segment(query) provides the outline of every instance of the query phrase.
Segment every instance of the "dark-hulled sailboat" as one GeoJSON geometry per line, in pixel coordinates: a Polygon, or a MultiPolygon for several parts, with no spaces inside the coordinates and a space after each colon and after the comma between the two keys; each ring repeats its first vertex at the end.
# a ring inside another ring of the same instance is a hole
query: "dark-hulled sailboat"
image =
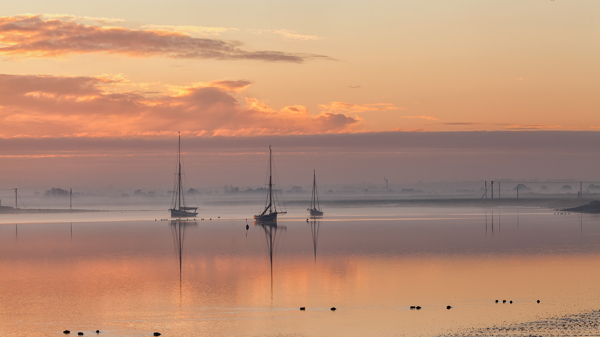
{"type": "Polygon", "coordinates": [[[172,218],[187,218],[194,217],[198,214],[197,211],[198,207],[190,207],[186,205],[183,189],[182,175],[181,154],[181,138],[179,134],[178,147],[178,168],[176,181],[176,185],[173,196],[172,204],[172,208],[170,210],[172,218]]]}
{"type": "Polygon", "coordinates": [[[320,207],[317,190],[316,181],[316,172],[317,171],[313,170],[313,185],[310,208],[306,209],[310,212],[310,216],[321,216],[324,214],[320,207]]]}
{"type": "Polygon", "coordinates": [[[278,214],[286,214],[286,211],[278,211],[276,206],[277,202],[276,197],[273,192],[272,165],[273,167],[272,158],[272,153],[271,146],[269,146],[269,167],[268,190],[266,202],[266,205],[262,213],[254,216],[255,221],[275,221],[278,214]]]}

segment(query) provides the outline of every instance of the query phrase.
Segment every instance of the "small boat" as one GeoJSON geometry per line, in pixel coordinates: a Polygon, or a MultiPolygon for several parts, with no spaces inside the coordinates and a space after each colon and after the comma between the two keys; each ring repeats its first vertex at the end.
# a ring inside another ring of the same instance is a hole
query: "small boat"
{"type": "Polygon", "coordinates": [[[198,207],[190,207],[186,205],[183,189],[182,176],[181,153],[181,140],[179,134],[178,149],[178,168],[176,186],[175,190],[173,194],[172,208],[170,210],[172,218],[185,218],[194,217],[198,214],[197,211],[198,207]]]}
{"type": "Polygon", "coordinates": [[[310,212],[310,216],[322,216],[325,212],[321,211],[318,199],[318,196],[316,182],[316,173],[314,169],[313,174],[313,185],[310,208],[306,209],[310,212]]]}
{"type": "Polygon", "coordinates": [[[278,214],[286,214],[286,211],[277,211],[276,203],[277,203],[276,197],[273,192],[272,165],[273,167],[272,158],[272,153],[271,146],[269,146],[269,168],[268,189],[266,201],[266,205],[263,211],[259,215],[254,215],[254,219],[257,221],[275,221],[278,214]]]}

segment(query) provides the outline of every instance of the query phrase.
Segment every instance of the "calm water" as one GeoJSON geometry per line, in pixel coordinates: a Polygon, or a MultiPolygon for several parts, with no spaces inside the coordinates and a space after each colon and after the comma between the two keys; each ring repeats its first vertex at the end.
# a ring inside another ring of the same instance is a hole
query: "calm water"
{"type": "Polygon", "coordinates": [[[2,216],[0,230],[0,336],[62,336],[62,330],[83,331],[87,336],[98,328],[106,336],[148,336],[157,330],[165,336],[428,336],[465,331],[475,328],[521,322],[600,309],[600,217],[580,214],[556,215],[549,210],[526,209],[375,208],[329,209],[322,220],[306,222],[302,210],[293,210],[275,226],[251,224],[248,232],[243,214],[253,214],[254,209],[212,210],[213,220],[179,222],[159,221],[167,216],[166,212],[117,212],[71,215],[2,216]],[[420,305],[422,310],[409,310],[410,305],[420,305]],[[514,303],[495,304],[496,299],[514,303]]]}

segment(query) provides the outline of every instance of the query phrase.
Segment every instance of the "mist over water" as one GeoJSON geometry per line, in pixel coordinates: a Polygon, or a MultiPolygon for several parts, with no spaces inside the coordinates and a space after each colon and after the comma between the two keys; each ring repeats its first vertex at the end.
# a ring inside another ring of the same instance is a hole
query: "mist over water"
{"type": "Polygon", "coordinates": [[[175,336],[213,335],[234,336],[269,336],[274,333],[310,336],[354,336],[379,335],[429,336],[594,310],[600,295],[600,288],[596,281],[600,274],[600,216],[580,214],[558,214],[550,209],[521,207],[328,207],[323,218],[306,220],[306,207],[293,206],[275,223],[262,225],[249,220],[262,206],[258,203],[234,206],[212,205],[201,210],[196,221],[160,221],[168,216],[166,210],[159,210],[40,215],[13,215],[9,224],[4,216],[0,230],[1,306],[5,309],[0,316],[1,335],[57,335],[65,329],[90,333],[97,329],[114,336],[144,336],[156,331],[175,336]],[[495,304],[495,300],[513,300],[513,304],[495,304]],[[420,305],[422,310],[410,310],[411,305],[420,305]]]}

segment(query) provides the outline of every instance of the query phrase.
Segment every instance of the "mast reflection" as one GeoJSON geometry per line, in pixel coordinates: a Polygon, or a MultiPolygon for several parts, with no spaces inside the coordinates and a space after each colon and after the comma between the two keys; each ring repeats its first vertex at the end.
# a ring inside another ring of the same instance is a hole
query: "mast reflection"
{"type": "Polygon", "coordinates": [[[184,250],[185,233],[187,228],[193,226],[197,226],[197,221],[189,221],[178,219],[170,221],[170,227],[173,238],[174,246],[176,254],[177,254],[179,270],[179,279],[180,295],[181,297],[182,285],[182,264],[183,260],[184,250]]]}
{"type": "MultiPolygon", "coordinates": [[[[271,283],[271,301],[273,301],[273,260],[274,252],[276,249],[277,240],[278,240],[278,232],[285,232],[288,228],[285,226],[278,226],[275,221],[266,221],[262,222],[257,220],[254,224],[262,229],[265,235],[266,246],[269,258],[270,265],[271,283]]],[[[279,238],[281,238],[280,234],[279,238]]]]}
{"type": "Polygon", "coordinates": [[[317,247],[319,232],[320,225],[320,221],[314,219],[310,221],[312,239],[313,243],[314,255],[315,262],[316,264],[317,251],[317,247]]]}

